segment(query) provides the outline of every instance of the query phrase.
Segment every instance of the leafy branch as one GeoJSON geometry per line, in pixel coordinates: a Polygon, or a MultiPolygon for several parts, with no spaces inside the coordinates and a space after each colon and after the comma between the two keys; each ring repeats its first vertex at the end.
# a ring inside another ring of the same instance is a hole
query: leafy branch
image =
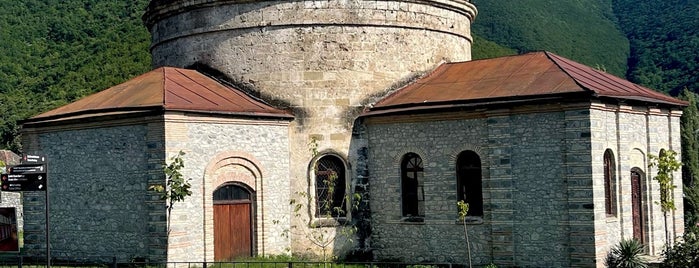
{"type": "Polygon", "coordinates": [[[167,213],[167,226],[168,234],[170,231],[170,223],[172,210],[175,203],[184,201],[186,197],[192,194],[191,188],[190,179],[185,179],[181,171],[184,167],[184,161],[182,157],[186,154],[181,150],[177,155],[170,158],[171,162],[163,167],[163,171],[165,175],[165,184],[158,184],[149,186],[148,190],[155,192],[160,194],[160,199],[166,201],[167,213]]]}
{"type": "Polygon", "coordinates": [[[662,149],[658,156],[653,155],[649,155],[649,168],[657,167],[657,175],[652,178],[659,182],[660,188],[660,204],[664,217],[666,240],[666,246],[670,246],[670,236],[667,225],[668,212],[676,210],[673,193],[673,192],[676,187],[673,183],[674,181],[674,172],[678,171],[681,167],[682,163],[676,159],[677,153],[672,150],[666,150],[662,149]]]}
{"type": "Polygon", "coordinates": [[[464,227],[464,231],[467,247],[467,254],[469,263],[469,267],[472,267],[471,258],[471,253],[470,244],[467,227],[466,220],[466,218],[468,214],[469,208],[469,204],[467,203],[463,200],[459,200],[457,203],[459,219],[462,223],[464,227]]]}
{"type": "MultiPolygon", "coordinates": [[[[289,203],[293,210],[292,216],[299,220],[296,222],[304,222],[306,218],[303,212],[308,212],[309,216],[315,214],[311,207],[313,203],[320,207],[315,208],[318,212],[316,220],[311,216],[307,226],[298,226],[292,224],[290,228],[284,231],[284,235],[287,237],[291,234],[297,235],[306,238],[309,242],[322,250],[323,258],[324,263],[328,261],[328,250],[330,246],[341,238],[345,238],[347,242],[351,242],[353,236],[357,230],[355,226],[351,225],[349,221],[335,218],[339,216],[343,216],[348,214],[346,209],[353,210],[357,210],[359,206],[361,195],[357,193],[351,194],[344,194],[342,200],[339,205],[334,199],[334,195],[339,194],[337,187],[346,187],[343,185],[338,185],[339,177],[338,171],[334,170],[330,167],[324,167],[320,168],[317,161],[312,168],[314,174],[317,175],[323,172],[323,176],[316,176],[316,179],[323,179],[319,183],[325,187],[326,191],[323,196],[313,195],[307,192],[295,192],[298,199],[294,198],[290,199],[289,203]]],[[[312,159],[318,155],[318,145],[316,139],[312,139],[308,144],[312,159]]]]}

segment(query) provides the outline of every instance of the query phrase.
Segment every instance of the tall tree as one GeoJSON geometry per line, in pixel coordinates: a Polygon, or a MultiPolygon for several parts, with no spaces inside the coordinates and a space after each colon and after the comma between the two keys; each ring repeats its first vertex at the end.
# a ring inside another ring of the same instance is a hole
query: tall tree
{"type": "Polygon", "coordinates": [[[699,175],[699,136],[697,132],[699,129],[699,110],[697,106],[697,97],[695,93],[685,89],[681,97],[690,103],[684,110],[681,119],[681,124],[682,162],[683,180],[685,196],[684,200],[685,226],[693,226],[699,219],[699,183],[696,183],[699,175]]]}

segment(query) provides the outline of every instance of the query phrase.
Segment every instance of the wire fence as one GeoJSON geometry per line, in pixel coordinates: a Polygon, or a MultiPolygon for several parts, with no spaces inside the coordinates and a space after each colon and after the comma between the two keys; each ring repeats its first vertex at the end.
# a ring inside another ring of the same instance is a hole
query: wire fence
{"type": "MultiPolygon", "coordinates": [[[[302,261],[242,261],[220,262],[152,262],[144,261],[118,262],[116,258],[112,256],[111,261],[96,262],[92,261],[66,260],[53,259],[50,266],[57,267],[78,267],[87,268],[91,267],[108,268],[128,268],[132,267],[136,268],[140,267],[149,268],[459,268],[464,266],[450,263],[413,263],[391,262],[324,262],[302,261]]],[[[13,267],[22,268],[31,268],[46,267],[46,258],[27,256],[0,256],[0,268],[9,268],[13,267]]]]}

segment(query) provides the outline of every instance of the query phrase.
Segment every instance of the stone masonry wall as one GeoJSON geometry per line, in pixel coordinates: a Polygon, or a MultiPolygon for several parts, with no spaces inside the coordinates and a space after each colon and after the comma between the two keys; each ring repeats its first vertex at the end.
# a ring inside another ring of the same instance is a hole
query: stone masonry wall
{"type": "Polygon", "coordinates": [[[188,202],[176,203],[172,216],[171,231],[169,239],[168,261],[214,261],[213,191],[226,182],[236,182],[243,183],[255,191],[254,240],[254,255],[275,255],[288,253],[291,241],[282,235],[285,230],[289,230],[289,203],[290,193],[288,127],[288,121],[280,120],[250,120],[217,118],[175,113],[169,113],[166,117],[166,149],[168,157],[174,156],[181,150],[187,153],[184,157],[185,165],[183,175],[191,180],[193,194],[187,198],[188,202]]]}
{"type": "Polygon", "coordinates": [[[566,121],[564,112],[552,112],[515,115],[510,117],[512,134],[510,159],[512,172],[513,226],[513,238],[515,264],[523,266],[548,267],[570,267],[568,256],[568,245],[567,241],[568,223],[567,185],[564,179],[566,166],[564,161],[565,143],[567,139],[564,132],[566,121]]]}
{"type": "MultiPolygon", "coordinates": [[[[147,148],[154,146],[147,141],[148,129],[142,121],[138,123],[118,125],[109,125],[101,124],[98,129],[85,125],[74,128],[67,124],[53,129],[47,128],[39,132],[31,128],[24,128],[26,150],[46,155],[48,159],[48,171],[50,202],[50,231],[52,257],[57,259],[110,261],[115,256],[119,262],[127,262],[135,258],[148,258],[150,253],[148,220],[150,215],[146,204],[148,173],[151,166],[148,160],[147,148]]],[[[25,222],[25,251],[27,255],[43,256],[45,252],[45,219],[44,192],[24,192],[25,222]]]]}
{"type": "MultiPolygon", "coordinates": [[[[200,63],[222,72],[235,82],[251,89],[276,105],[295,110],[295,120],[291,123],[289,135],[291,192],[309,192],[308,166],[313,157],[309,152],[309,142],[316,139],[319,151],[335,153],[348,160],[349,178],[356,182],[359,151],[351,140],[353,124],[361,109],[368,103],[412,79],[431,70],[441,62],[471,60],[470,25],[476,14],[475,6],[465,1],[245,1],[198,1],[180,0],[160,3],[146,12],[145,19],[153,36],[152,43],[153,65],[187,67],[200,63]]],[[[293,235],[292,251],[298,252],[315,247],[306,242],[305,237],[293,235]]],[[[307,226],[312,215],[305,214],[292,225],[307,226]]]]}
{"type": "Polygon", "coordinates": [[[466,262],[462,225],[456,222],[456,183],[455,162],[459,152],[469,150],[477,151],[483,162],[484,217],[468,225],[474,265],[496,264],[502,266],[563,267],[575,266],[589,266],[594,263],[594,229],[591,210],[586,204],[591,204],[589,142],[589,109],[584,106],[545,106],[492,110],[482,113],[464,113],[461,117],[450,115],[451,120],[436,120],[440,115],[376,118],[367,119],[373,229],[372,244],[376,258],[382,260],[466,262]],[[425,171],[425,223],[404,222],[401,216],[400,163],[402,156],[409,152],[415,152],[423,158],[425,171]],[[573,262],[586,262],[577,265],[573,262]]]}
{"type": "MultiPolygon", "coordinates": [[[[488,189],[490,184],[487,174],[488,167],[487,124],[484,119],[466,120],[376,124],[368,123],[370,184],[373,235],[372,242],[375,258],[380,261],[395,260],[414,262],[448,262],[467,263],[463,226],[458,223],[455,168],[457,155],[464,150],[471,150],[479,154],[483,163],[484,179],[484,189],[488,189]],[[424,223],[406,222],[401,218],[401,184],[400,167],[403,155],[410,152],[416,153],[423,159],[424,173],[425,214],[424,223]]],[[[468,226],[472,246],[473,262],[476,266],[490,263],[491,239],[490,208],[497,205],[490,202],[491,192],[487,190],[483,192],[485,212],[483,223],[468,226]]]]}
{"type": "MultiPolygon", "coordinates": [[[[630,172],[632,168],[639,168],[645,176],[642,182],[651,193],[644,195],[643,208],[646,213],[645,221],[646,245],[651,255],[660,255],[666,243],[663,214],[658,204],[660,196],[658,183],[652,179],[657,170],[648,168],[648,154],[658,155],[661,149],[670,149],[680,153],[679,112],[635,106],[621,106],[597,104],[591,112],[591,118],[593,134],[592,139],[592,146],[595,207],[595,225],[598,230],[596,240],[598,258],[602,258],[611,246],[615,245],[623,238],[633,238],[630,172]],[[617,197],[617,215],[613,217],[607,216],[604,209],[604,179],[603,154],[606,149],[611,149],[615,156],[616,182],[615,193],[617,197]]],[[[682,236],[683,231],[681,202],[675,202],[679,206],[675,212],[671,214],[668,224],[672,237],[682,236]]],[[[675,174],[677,188],[674,195],[676,200],[681,200],[681,175],[679,171],[675,174]]],[[[598,263],[598,267],[603,267],[603,263],[598,263]]]]}

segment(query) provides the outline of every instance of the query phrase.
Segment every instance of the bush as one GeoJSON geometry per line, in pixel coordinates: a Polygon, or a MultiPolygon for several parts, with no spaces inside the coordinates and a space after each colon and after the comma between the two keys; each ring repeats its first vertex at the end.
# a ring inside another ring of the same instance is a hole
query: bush
{"type": "Polygon", "coordinates": [[[644,268],[648,267],[647,263],[641,256],[644,251],[644,247],[638,240],[632,239],[623,239],[619,244],[612,248],[608,254],[605,261],[605,266],[612,268],[644,268]]]}
{"type": "Polygon", "coordinates": [[[662,267],[699,267],[699,229],[695,226],[687,230],[686,231],[681,241],[676,241],[674,245],[663,253],[664,259],[662,267]]]}

